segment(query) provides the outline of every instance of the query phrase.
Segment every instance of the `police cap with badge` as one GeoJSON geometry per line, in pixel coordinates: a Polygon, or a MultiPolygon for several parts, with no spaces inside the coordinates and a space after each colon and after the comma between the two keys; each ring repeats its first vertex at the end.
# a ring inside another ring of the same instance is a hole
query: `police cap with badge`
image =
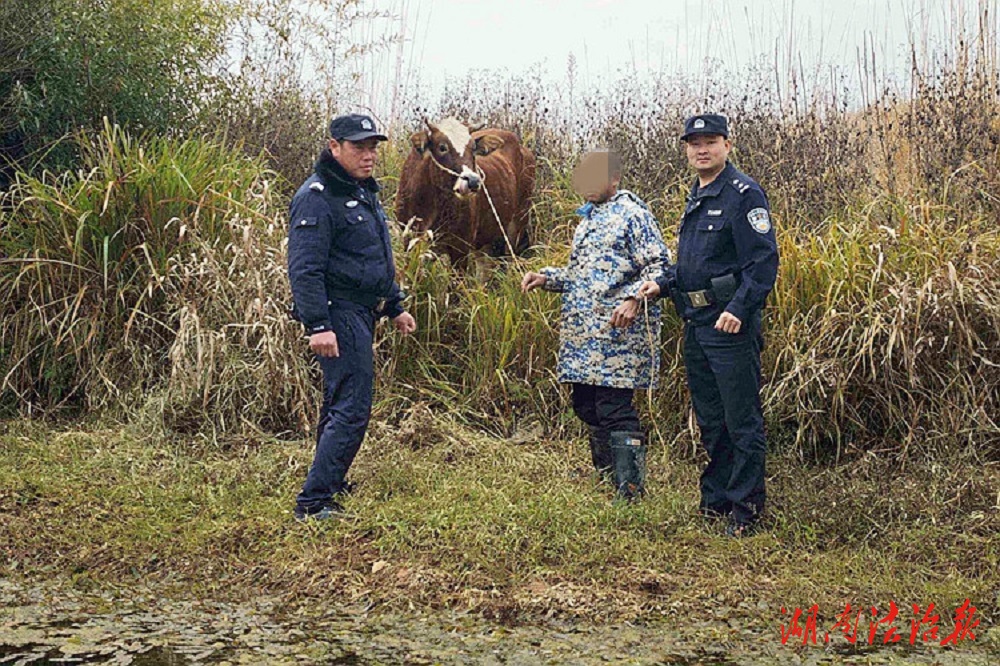
{"type": "Polygon", "coordinates": [[[684,132],[680,138],[683,142],[693,135],[717,135],[728,139],[729,135],[728,121],[726,116],[715,114],[705,114],[693,116],[687,119],[685,123],[684,132]]]}
{"type": "Polygon", "coordinates": [[[379,141],[387,141],[389,137],[378,132],[377,128],[372,118],[366,115],[358,114],[350,114],[336,117],[330,122],[329,130],[331,138],[340,141],[360,142],[374,137],[379,141]]]}

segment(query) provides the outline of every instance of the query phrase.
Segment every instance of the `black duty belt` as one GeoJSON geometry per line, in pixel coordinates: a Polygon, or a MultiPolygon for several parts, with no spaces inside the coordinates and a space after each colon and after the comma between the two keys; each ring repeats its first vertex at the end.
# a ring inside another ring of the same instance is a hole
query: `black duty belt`
{"type": "Polygon", "coordinates": [[[712,290],[701,290],[690,292],[681,292],[681,295],[686,305],[695,308],[707,307],[718,302],[712,290]]]}
{"type": "Polygon", "coordinates": [[[364,306],[369,308],[376,312],[381,312],[384,308],[387,301],[386,297],[380,297],[370,293],[347,290],[333,289],[328,287],[326,291],[328,298],[334,298],[344,300],[364,306]]]}
{"type": "Polygon", "coordinates": [[[702,308],[721,303],[727,303],[732,299],[738,285],[738,279],[733,273],[711,279],[711,288],[707,289],[688,292],[679,292],[685,304],[694,308],[702,308]]]}

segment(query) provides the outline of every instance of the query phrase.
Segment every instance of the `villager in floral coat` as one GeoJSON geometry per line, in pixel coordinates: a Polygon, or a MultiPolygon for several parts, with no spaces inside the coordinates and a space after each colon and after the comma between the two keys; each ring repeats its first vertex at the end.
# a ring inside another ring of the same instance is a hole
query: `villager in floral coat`
{"type": "Polygon", "coordinates": [[[590,427],[592,460],[596,469],[608,476],[614,463],[611,448],[612,434],[641,435],[642,429],[633,404],[634,389],[655,387],[659,365],[660,307],[651,301],[645,310],[636,298],[641,284],[660,275],[670,259],[657,222],[645,203],[631,192],[618,189],[621,171],[619,158],[611,151],[588,153],[573,176],[578,190],[588,201],[577,212],[583,217],[575,231],[568,265],[543,268],[540,273],[526,273],[521,284],[524,292],[537,288],[562,293],[558,380],[572,385],[574,413],[590,427]]]}

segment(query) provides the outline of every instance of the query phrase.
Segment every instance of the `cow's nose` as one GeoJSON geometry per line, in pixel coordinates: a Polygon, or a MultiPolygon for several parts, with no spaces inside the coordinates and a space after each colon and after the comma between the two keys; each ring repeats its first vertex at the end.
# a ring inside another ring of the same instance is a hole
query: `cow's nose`
{"type": "Polygon", "coordinates": [[[471,175],[466,177],[470,190],[474,192],[480,188],[481,182],[480,178],[475,175],[471,175]]]}

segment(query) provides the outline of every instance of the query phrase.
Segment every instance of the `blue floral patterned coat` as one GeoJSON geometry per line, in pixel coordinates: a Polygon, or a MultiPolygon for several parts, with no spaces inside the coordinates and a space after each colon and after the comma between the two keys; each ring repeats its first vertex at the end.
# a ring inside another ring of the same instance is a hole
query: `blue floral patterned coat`
{"type": "Polygon", "coordinates": [[[629,297],[635,297],[642,282],[659,277],[670,258],[656,220],[644,202],[628,190],[620,190],[604,204],[587,204],[577,211],[584,217],[575,230],[569,262],[565,267],[546,267],[540,271],[547,278],[543,289],[562,293],[562,301],[558,377],[560,382],[596,385],[620,388],[655,388],[659,368],[660,306],[651,302],[646,307],[641,300],[639,313],[633,324],[626,328],[612,328],[610,322],[614,309],[629,297]]]}

